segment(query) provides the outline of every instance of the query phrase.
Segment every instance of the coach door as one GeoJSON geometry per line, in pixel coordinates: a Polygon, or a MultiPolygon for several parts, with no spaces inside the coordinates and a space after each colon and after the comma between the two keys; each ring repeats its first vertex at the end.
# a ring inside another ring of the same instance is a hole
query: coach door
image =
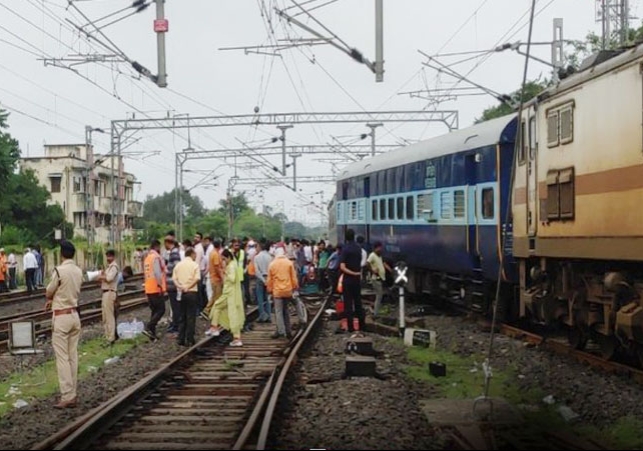
{"type": "Polygon", "coordinates": [[[525,166],[527,169],[527,203],[528,207],[527,216],[527,226],[529,237],[535,237],[537,233],[538,215],[538,190],[537,161],[537,151],[536,120],[534,108],[527,109],[527,129],[525,139],[527,155],[527,163],[525,166]]]}
{"type": "MultiPolygon", "coordinates": [[[[470,154],[465,157],[466,196],[464,217],[466,218],[466,224],[467,234],[466,241],[467,251],[471,257],[473,267],[478,268],[480,265],[479,240],[478,233],[479,231],[477,210],[478,212],[477,201],[477,171],[476,154],[470,154]]],[[[458,205],[458,197],[456,191],[456,197],[455,201],[458,205]]]]}

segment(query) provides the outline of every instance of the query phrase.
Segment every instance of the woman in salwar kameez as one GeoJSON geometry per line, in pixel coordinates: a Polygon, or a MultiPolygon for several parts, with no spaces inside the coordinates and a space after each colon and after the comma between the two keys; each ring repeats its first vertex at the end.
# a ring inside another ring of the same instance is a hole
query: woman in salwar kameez
{"type": "Polygon", "coordinates": [[[229,346],[242,346],[241,333],[245,320],[245,313],[241,287],[241,281],[238,275],[237,267],[237,263],[230,251],[226,249],[222,253],[222,258],[225,265],[225,269],[224,284],[222,293],[218,300],[214,303],[210,313],[211,325],[210,329],[205,333],[208,335],[219,336],[223,329],[229,330],[233,336],[233,340],[229,346]]]}

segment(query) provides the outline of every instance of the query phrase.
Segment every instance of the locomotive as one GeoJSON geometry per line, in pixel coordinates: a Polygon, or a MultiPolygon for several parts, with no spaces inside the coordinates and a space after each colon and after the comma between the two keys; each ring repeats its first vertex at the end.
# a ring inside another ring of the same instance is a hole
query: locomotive
{"type": "Polygon", "coordinates": [[[500,292],[498,307],[502,317],[568,327],[570,344],[581,350],[591,340],[597,343],[606,359],[624,350],[643,360],[643,120],[643,45],[614,52],[600,53],[585,60],[577,72],[557,82],[523,106],[522,111],[485,122],[351,164],[339,174],[330,214],[340,243],[348,227],[371,242],[382,241],[386,258],[408,262],[409,292],[444,297],[473,310],[489,313],[496,291],[500,292]]]}

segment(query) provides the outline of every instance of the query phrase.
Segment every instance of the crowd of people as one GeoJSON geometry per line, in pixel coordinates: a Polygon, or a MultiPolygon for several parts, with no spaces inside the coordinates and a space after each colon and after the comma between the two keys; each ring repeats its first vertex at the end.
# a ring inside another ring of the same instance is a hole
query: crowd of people
{"type": "MultiPolygon", "coordinates": [[[[205,335],[220,336],[225,329],[233,336],[229,346],[243,347],[242,334],[252,328],[246,317],[246,305],[256,304],[259,312],[258,323],[276,323],[272,338],[290,338],[292,334],[289,310],[291,304],[297,313],[300,328],[307,322],[306,309],[298,293],[307,286],[335,297],[340,296],[344,304],[348,333],[354,330],[354,316],[361,331],[365,325],[365,315],[361,300],[361,288],[367,279],[376,292],[374,315],[378,314],[381,305],[384,280],[391,269],[382,259],[382,243],[374,243],[370,255],[366,251],[363,238],[357,237],[351,228],[345,231],[346,243],[334,247],[323,239],[316,243],[297,239],[274,242],[265,239],[235,238],[227,242],[197,233],[192,240],[178,242],[173,232],[167,234],[162,242],[153,239],[149,248],[140,252],[141,269],[144,275],[144,288],[151,314],[142,333],[152,341],[158,341],[157,325],[166,313],[166,303],[169,299],[168,332],[180,346],[193,346],[196,340],[196,321],[199,316],[210,323],[205,335]]],[[[63,241],[61,245],[62,263],[54,269],[46,289],[46,309],[52,309],[52,342],[55,353],[61,396],[57,408],[74,407],[77,402],[76,395],[78,356],[77,347],[80,334],[80,319],[78,315],[78,300],[83,277],[82,271],[74,264],[75,249],[72,243],[63,241]]],[[[114,250],[105,253],[106,266],[97,278],[103,294],[102,303],[106,345],[112,345],[118,338],[116,323],[118,315],[118,286],[134,272],[129,266],[119,271],[114,250]]]]}
{"type": "MultiPolygon", "coordinates": [[[[32,245],[24,249],[23,260],[23,267],[25,279],[25,284],[28,292],[44,287],[45,273],[45,262],[39,245],[32,245]]],[[[6,292],[18,289],[18,260],[16,254],[11,252],[7,255],[4,248],[0,248],[0,293],[6,292]]]]}

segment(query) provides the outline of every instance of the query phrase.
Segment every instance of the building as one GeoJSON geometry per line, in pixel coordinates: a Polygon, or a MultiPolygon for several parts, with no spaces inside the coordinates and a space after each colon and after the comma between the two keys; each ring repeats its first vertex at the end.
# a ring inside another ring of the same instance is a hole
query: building
{"type": "Polygon", "coordinates": [[[134,175],[124,171],[122,160],[108,155],[93,155],[93,149],[83,144],[45,145],[45,155],[41,157],[27,157],[20,160],[21,170],[28,169],[33,170],[41,185],[45,186],[51,195],[50,204],[58,203],[64,211],[67,221],[73,224],[75,237],[87,237],[90,243],[112,243],[111,233],[123,237],[132,234],[134,218],[142,216],[142,203],[134,200],[134,185],[138,183],[134,175]]]}

